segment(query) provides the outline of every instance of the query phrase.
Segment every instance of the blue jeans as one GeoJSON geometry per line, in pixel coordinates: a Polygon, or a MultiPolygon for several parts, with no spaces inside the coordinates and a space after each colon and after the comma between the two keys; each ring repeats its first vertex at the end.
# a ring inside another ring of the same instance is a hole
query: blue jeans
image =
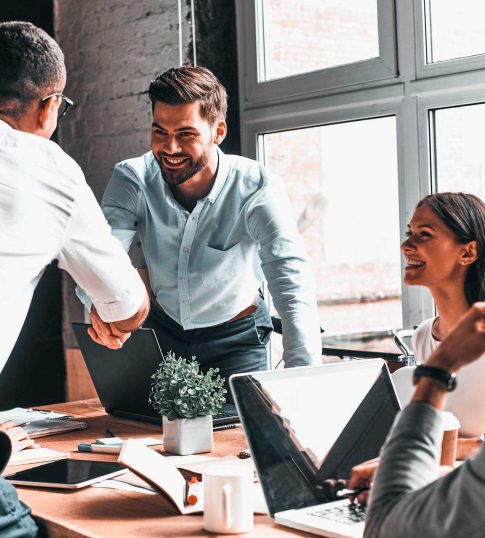
{"type": "Polygon", "coordinates": [[[194,356],[201,365],[201,370],[205,372],[210,368],[219,368],[219,374],[226,379],[226,388],[228,392],[225,399],[231,404],[233,400],[227,385],[227,380],[230,374],[268,369],[268,362],[267,345],[273,328],[270,315],[264,300],[258,297],[256,312],[241,319],[212,327],[185,330],[162,310],[159,305],[153,304],[149,315],[144,324],[145,328],[152,328],[155,332],[163,353],[172,351],[178,356],[190,359],[194,356]]]}

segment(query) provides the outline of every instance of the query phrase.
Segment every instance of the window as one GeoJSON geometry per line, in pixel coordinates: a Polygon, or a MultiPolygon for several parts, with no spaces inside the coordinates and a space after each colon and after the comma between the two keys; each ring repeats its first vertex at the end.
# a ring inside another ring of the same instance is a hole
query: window
{"type": "Polygon", "coordinates": [[[267,168],[284,179],[286,188],[298,219],[298,223],[318,284],[317,296],[321,320],[326,336],[362,332],[374,332],[402,326],[399,241],[400,242],[399,223],[394,217],[399,212],[397,185],[396,127],[394,117],[381,118],[263,135],[264,143],[264,158],[267,168]],[[378,192],[380,196],[368,196],[378,192]]]}
{"type": "Polygon", "coordinates": [[[264,48],[264,61],[261,67],[261,80],[275,79],[297,74],[314,71],[378,57],[379,53],[377,7],[375,0],[332,0],[323,2],[319,0],[276,0],[260,2],[260,13],[262,28],[262,44],[264,48]]]}
{"type": "Polygon", "coordinates": [[[483,129],[485,124],[485,103],[480,105],[457,107],[438,110],[431,112],[431,120],[434,124],[436,172],[437,191],[463,191],[475,194],[485,200],[485,154],[483,149],[484,143],[483,129]]]}
{"type": "Polygon", "coordinates": [[[427,0],[426,4],[427,24],[427,63],[432,63],[472,56],[485,53],[485,34],[483,30],[483,22],[485,18],[485,2],[481,0],[427,0]]]}
{"type": "MultiPolygon", "coordinates": [[[[481,0],[354,0],[301,0],[238,0],[238,41],[243,155],[259,159],[285,180],[315,270],[324,339],[334,337],[352,341],[352,347],[369,348],[365,341],[369,335],[388,335],[401,328],[411,328],[435,313],[430,293],[423,288],[402,285],[403,261],[398,248],[418,200],[436,190],[464,190],[485,197],[483,138],[481,131],[485,122],[485,36],[480,26],[485,14],[485,3],[481,0]]],[[[381,351],[398,351],[392,346],[381,351]]]]}

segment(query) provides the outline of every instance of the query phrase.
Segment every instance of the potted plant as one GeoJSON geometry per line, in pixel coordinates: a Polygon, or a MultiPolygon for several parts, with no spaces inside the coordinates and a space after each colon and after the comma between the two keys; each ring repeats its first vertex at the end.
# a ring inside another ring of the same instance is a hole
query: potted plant
{"type": "Polygon", "coordinates": [[[152,377],[153,381],[149,397],[149,401],[152,406],[163,418],[163,429],[164,447],[166,451],[181,455],[185,455],[211,451],[213,446],[212,415],[216,414],[225,402],[224,379],[218,375],[219,368],[210,368],[205,375],[200,370],[199,364],[193,356],[191,361],[181,357],[177,358],[173,352],[169,352],[152,377]]]}

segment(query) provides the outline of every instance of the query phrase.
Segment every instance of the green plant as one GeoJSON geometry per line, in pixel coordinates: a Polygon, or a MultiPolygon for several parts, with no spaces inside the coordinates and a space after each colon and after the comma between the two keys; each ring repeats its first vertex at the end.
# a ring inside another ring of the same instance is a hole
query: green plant
{"type": "Polygon", "coordinates": [[[191,361],[181,357],[177,359],[174,353],[170,351],[166,356],[164,361],[160,363],[156,372],[151,376],[153,380],[149,397],[149,402],[152,406],[161,416],[166,416],[170,421],[179,418],[193,418],[200,416],[215,415],[225,402],[224,394],[228,391],[224,388],[224,379],[218,374],[219,368],[210,368],[205,375],[200,370],[199,364],[193,356],[191,361]]]}

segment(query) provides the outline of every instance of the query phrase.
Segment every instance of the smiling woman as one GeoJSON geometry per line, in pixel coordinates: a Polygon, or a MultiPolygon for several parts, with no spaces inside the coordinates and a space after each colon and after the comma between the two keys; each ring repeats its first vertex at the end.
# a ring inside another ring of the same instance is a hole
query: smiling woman
{"type": "MultiPolygon", "coordinates": [[[[401,246],[406,262],[404,282],[409,285],[419,285],[428,288],[434,299],[438,316],[424,321],[415,332],[413,342],[414,352],[418,362],[424,362],[450,332],[462,316],[474,302],[485,300],[485,204],[478,196],[462,193],[437,193],[426,197],[419,203],[408,226],[407,237],[401,246]]],[[[485,376],[485,359],[474,363],[459,375],[458,389],[448,397],[448,410],[453,412],[460,420],[462,433],[471,436],[485,433],[485,402],[483,398],[483,380],[485,376]]]]}

